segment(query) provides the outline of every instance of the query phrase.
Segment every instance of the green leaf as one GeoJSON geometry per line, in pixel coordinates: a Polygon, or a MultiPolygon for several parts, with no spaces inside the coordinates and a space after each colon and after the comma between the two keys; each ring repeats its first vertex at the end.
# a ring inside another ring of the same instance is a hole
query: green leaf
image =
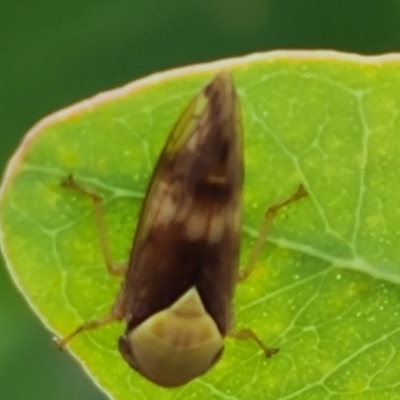
{"type": "Polygon", "coordinates": [[[394,57],[367,58],[323,52],[278,52],[232,60],[160,74],[83,102],[47,118],[30,131],[9,164],[2,187],[0,208],[2,247],[10,272],[23,295],[48,328],[62,337],[82,322],[106,314],[119,289],[120,280],[107,274],[102,256],[90,201],[60,187],[61,179],[72,172],[77,181],[90,186],[105,198],[107,227],[114,260],[123,262],[127,259],[143,195],[156,159],[173,124],[190,99],[222,68],[231,70],[240,96],[244,121],[246,166],[245,213],[242,259],[244,264],[268,206],[289,196],[301,181],[308,190],[309,197],[285,208],[275,221],[273,231],[253,274],[237,288],[235,300],[236,326],[253,328],[267,345],[280,347],[280,353],[266,360],[255,343],[227,339],[223,359],[207,374],[183,387],[166,390],[151,384],[129,368],[116,350],[116,340],[125,327],[117,324],[79,335],[69,344],[69,349],[98,385],[114,399],[290,399],[400,399],[399,373],[400,357],[400,227],[400,194],[397,175],[400,168],[400,61],[394,57]]]}

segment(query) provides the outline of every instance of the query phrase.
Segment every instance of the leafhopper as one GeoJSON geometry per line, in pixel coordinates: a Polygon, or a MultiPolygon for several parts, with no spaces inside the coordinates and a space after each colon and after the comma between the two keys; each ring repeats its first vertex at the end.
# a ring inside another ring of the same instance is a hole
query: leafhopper
{"type": "Polygon", "coordinates": [[[279,208],[304,196],[305,192],[301,186],[291,198],[269,208],[264,222],[246,268],[238,270],[242,222],[242,194],[244,171],[242,126],[238,99],[231,76],[227,71],[218,74],[190,103],[177,121],[161,153],[150,181],[140,215],[127,268],[118,269],[112,264],[103,215],[102,199],[95,193],[81,186],[70,176],[63,182],[65,186],[90,197],[93,201],[103,254],[110,274],[124,274],[121,290],[109,314],[102,318],[84,323],[64,339],[55,339],[57,345],[61,348],[79,332],[99,327],[118,320],[126,322],[126,328],[118,342],[119,351],[129,365],[149,380],[161,386],[172,387],[184,384],[208,371],[221,357],[224,347],[224,339],[227,335],[253,340],[270,356],[278,350],[266,347],[251,329],[235,331],[233,325],[232,301],[236,284],[250,273],[271,226],[272,220],[279,208]]]}

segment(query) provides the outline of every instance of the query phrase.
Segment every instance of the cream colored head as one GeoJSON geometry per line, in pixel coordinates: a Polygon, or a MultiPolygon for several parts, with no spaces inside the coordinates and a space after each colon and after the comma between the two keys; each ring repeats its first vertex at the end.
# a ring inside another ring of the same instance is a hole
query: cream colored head
{"type": "Polygon", "coordinates": [[[212,367],[219,358],[223,350],[223,338],[214,321],[205,310],[196,288],[191,288],[170,307],[155,314],[120,339],[120,351],[127,362],[135,369],[147,378],[159,385],[169,387],[182,385],[202,374],[212,367]]]}

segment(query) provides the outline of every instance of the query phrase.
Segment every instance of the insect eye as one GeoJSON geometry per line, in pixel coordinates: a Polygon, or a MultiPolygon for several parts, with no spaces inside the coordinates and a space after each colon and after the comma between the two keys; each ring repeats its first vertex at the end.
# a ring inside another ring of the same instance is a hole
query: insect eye
{"type": "Polygon", "coordinates": [[[224,351],[224,347],[221,347],[221,348],[218,352],[214,357],[210,365],[210,369],[213,366],[220,360],[222,356],[224,351]]]}
{"type": "Polygon", "coordinates": [[[129,341],[125,335],[121,335],[118,341],[118,347],[121,354],[125,361],[134,369],[138,371],[140,370],[139,364],[138,363],[133,354],[130,346],[129,341]]]}

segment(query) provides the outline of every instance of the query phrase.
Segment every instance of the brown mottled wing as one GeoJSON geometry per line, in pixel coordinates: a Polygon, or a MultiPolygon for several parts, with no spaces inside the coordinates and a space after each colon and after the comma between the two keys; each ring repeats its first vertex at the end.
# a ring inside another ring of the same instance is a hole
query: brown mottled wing
{"type": "Polygon", "coordinates": [[[221,332],[225,334],[229,328],[231,316],[231,304],[238,266],[239,246],[241,219],[241,197],[243,178],[243,164],[242,131],[238,101],[230,74],[222,71],[193,99],[174,127],[160,156],[150,183],[135,237],[124,285],[126,302],[128,330],[132,329],[152,314],[170,305],[190,287],[196,286],[207,310],[216,322],[221,332]]]}

